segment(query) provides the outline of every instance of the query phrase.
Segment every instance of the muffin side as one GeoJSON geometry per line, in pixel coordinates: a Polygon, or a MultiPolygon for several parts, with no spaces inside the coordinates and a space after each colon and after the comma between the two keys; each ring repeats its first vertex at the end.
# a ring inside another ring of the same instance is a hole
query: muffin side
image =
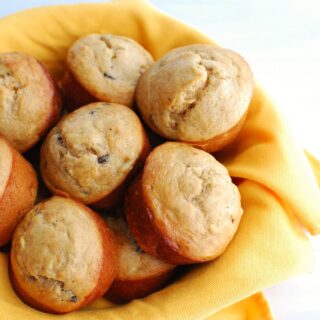
{"type": "Polygon", "coordinates": [[[121,215],[117,217],[108,217],[107,220],[110,227],[114,232],[119,245],[119,268],[115,280],[107,293],[106,297],[114,302],[121,303],[128,302],[134,299],[141,298],[162,288],[170,278],[172,276],[175,266],[166,263],[157,259],[143,251],[139,246],[131,234],[125,221],[124,217],[121,215]]]}
{"type": "Polygon", "coordinates": [[[11,145],[8,141],[0,135],[0,164],[1,168],[0,177],[0,246],[6,244],[11,238],[15,228],[26,213],[33,205],[37,195],[38,183],[36,174],[31,164],[24,159],[11,145]]]}

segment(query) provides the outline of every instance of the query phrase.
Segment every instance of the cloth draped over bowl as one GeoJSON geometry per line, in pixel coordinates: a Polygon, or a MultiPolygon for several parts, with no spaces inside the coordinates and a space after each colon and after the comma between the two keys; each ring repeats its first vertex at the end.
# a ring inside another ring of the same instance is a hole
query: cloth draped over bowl
{"type": "MultiPolygon", "coordinates": [[[[320,233],[320,193],[316,178],[320,176],[319,163],[309,155],[314,171],[302,149],[297,145],[276,108],[260,88],[256,87],[244,128],[233,144],[215,155],[228,169],[231,176],[239,183],[244,213],[238,232],[224,254],[213,262],[191,267],[166,288],[147,297],[122,306],[113,305],[105,299],[99,299],[88,307],[77,312],[62,316],[63,319],[73,320],[106,319],[114,320],[133,319],[172,319],[181,320],[216,319],[272,319],[267,305],[259,291],[284,280],[312,270],[314,260],[312,248],[305,230],[314,235],[320,233]]],[[[32,55],[43,62],[57,80],[61,77],[65,68],[64,61],[68,47],[78,38],[91,33],[112,33],[130,37],[139,42],[157,59],[172,48],[193,43],[213,43],[210,39],[189,27],[163,14],[144,1],[122,0],[110,3],[69,5],[38,8],[17,13],[0,20],[0,52],[19,51],[32,55]]],[[[0,252],[0,319],[18,320],[23,319],[55,319],[59,317],[40,312],[27,306],[15,295],[8,278],[8,255],[0,252]]]]}

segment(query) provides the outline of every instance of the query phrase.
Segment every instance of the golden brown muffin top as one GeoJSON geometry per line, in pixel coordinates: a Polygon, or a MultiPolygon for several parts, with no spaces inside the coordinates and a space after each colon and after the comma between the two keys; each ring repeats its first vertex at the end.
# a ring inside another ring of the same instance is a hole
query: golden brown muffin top
{"type": "Polygon", "coordinates": [[[108,34],[98,35],[100,34],[92,34],[85,37],[81,38],[72,45],[68,52],[67,59],[67,64],[69,69],[80,84],[92,95],[98,99],[104,101],[118,103],[130,106],[132,102],[136,84],[140,76],[153,62],[153,58],[145,49],[132,39],[120,36],[108,34]]]}
{"type": "Polygon", "coordinates": [[[126,106],[99,102],[90,104],[74,111],[61,120],[57,126],[49,133],[42,148],[41,159],[42,175],[47,185],[62,191],[85,203],[93,203],[111,192],[119,186],[133,169],[144,147],[145,139],[142,125],[137,115],[126,106]]]}
{"type": "Polygon", "coordinates": [[[166,138],[184,141],[201,141],[208,140],[225,132],[235,126],[247,110],[251,99],[253,88],[253,81],[252,74],[248,65],[237,53],[226,49],[207,44],[197,44],[178,48],[171,51],[153,65],[139,80],[136,93],[139,110],[147,124],[154,130],[166,138]]]}
{"type": "Polygon", "coordinates": [[[232,182],[227,170],[222,164],[215,160],[213,156],[203,151],[182,143],[167,142],[155,148],[147,158],[142,177],[142,187],[144,198],[153,215],[153,223],[165,238],[171,239],[182,252],[200,261],[209,258],[213,258],[213,253],[217,256],[221,254],[231,240],[238,226],[242,213],[239,190],[232,182]]]}
{"type": "Polygon", "coordinates": [[[56,92],[50,76],[41,64],[34,58],[21,53],[2,53],[0,56],[0,131],[13,145],[19,152],[24,152],[39,140],[42,133],[46,127],[53,108],[58,109],[58,106],[52,106],[58,102],[55,99],[56,92]]]}
{"type": "Polygon", "coordinates": [[[129,231],[127,224],[122,216],[118,217],[108,217],[107,220],[108,224],[115,234],[119,245],[119,267],[116,279],[119,280],[137,280],[159,275],[172,270],[175,266],[164,262],[148,254],[141,249],[129,231]]]}
{"type": "Polygon", "coordinates": [[[70,199],[59,197],[55,197],[40,203],[29,211],[14,233],[11,256],[14,275],[20,285],[27,294],[46,306],[54,306],[56,310],[60,307],[67,310],[69,305],[81,304],[86,297],[90,294],[97,284],[100,274],[103,255],[103,245],[101,235],[95,221],[84,206],[70,199]]]}

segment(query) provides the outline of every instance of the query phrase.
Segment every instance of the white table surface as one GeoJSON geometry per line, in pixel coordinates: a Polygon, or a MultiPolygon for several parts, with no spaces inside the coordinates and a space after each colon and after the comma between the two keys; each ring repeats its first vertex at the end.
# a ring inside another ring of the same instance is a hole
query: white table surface
{"type": "MultiPolygon", "coordinates": [[[[239,52],[248,60],[258,81],[265,89],[284,115],[298,142],[320,159],[320,17],[320,0],[278,0],[261,1],[247,0],[237,1],[233,0],[221,1],[200,0],[196,1],[188,0],[182,1],[152,0],[151,3],[168,14],[202,31],[224,46],[239,52]]],[[[320,320],[320,237],[316,237],[311,240],[314,244],[317,262],[314,272],[282,283],[264,290],[276,319],[283,320],[320,320]]],[[[102,2],[104,1],[48,0],[34,0],[30,1],[18,0],[2,1],[0,3],[0,17],[13,13],[21,9],[44,5],[85,2],[102,2]]]]}

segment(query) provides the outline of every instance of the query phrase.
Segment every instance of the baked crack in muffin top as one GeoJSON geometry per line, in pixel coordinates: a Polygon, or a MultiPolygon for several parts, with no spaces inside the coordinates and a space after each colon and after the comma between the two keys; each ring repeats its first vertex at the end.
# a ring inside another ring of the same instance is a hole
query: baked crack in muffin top
{"type": "Polygon", "coordinates": [[[237,124],[246,112],[250,102],[253,90],[253,81],[251,72],[249,67],[242,57],[233,51],[211,45],[197,44],[178,48],[170,51],[153,65],[139,80],[136,95],[139,110],[147,124],[155,131],[166,138],[182,141],[193,142],[209,140],[228,131],[237,124]]]}

